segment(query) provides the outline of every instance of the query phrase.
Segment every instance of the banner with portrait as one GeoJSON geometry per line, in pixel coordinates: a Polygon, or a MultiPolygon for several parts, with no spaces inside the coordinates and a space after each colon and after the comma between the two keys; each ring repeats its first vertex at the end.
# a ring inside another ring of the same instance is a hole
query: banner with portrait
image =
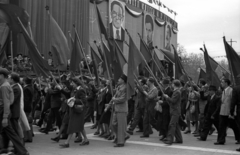
{"type": "Polygon", "coordinates": [[[110,38],[115,38],[113,39],[124,41],[125,39],[125,3],[119,0],[109,0],[109,24],[110,38]]]}
{"type": "Polygon", "coordinates": [[[171,52],[172,51],[171,48],[172,50],[172,45],[170,44],[174,44],[172,42],[172,36],[173,36],[171,24],[167,22],[166,21],[165,29],[164,34],[165,32],[164,37],[164,49],[165,49],[171,52]]]}
{"type": "Polygon", "coordinates": [[[154,29],[155,27],[153,18],[150,14],[146,13],[144,14],[143,27],[143,36],[144,40],[148,46],[150,48],[154,47],[153,46],[154,33],[155,29],[154,29]]]}

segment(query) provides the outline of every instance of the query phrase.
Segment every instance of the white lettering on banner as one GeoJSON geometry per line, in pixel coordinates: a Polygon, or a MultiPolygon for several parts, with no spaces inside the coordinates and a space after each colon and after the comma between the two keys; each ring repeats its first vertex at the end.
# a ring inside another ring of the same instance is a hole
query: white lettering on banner
{"type": "Polygon", "coordinates": [[[160,11],[168,16],[173,19],[175,18],[174,13],[169,12],[168,9],[170,8],[165,7],[167,8],[164,8],[162,2],[161,4],[160,0],[138,0],[154,8],[155,9],[160,11]]]}

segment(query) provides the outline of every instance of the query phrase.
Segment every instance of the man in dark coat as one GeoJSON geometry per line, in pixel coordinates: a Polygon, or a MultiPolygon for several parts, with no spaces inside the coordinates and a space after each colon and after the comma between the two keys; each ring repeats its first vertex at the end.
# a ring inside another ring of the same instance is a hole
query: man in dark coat
{"type": "Polygon", "coordinates": [[[59,110],[62,104],[62,96],[61,89],[60,85],[59,85],[56,83],[51,83],[52,87],[52,88],[48,90],[48,92],[51,97],[51,113],[50,111],[51,115],[49,119],[48,118],[47,126],[45,130],[42,132],[48,134],[49,130],[50,131],[52,124],[52,120],[55,119],[56,123],[56,124],[60,130],[61,126],[61,122],[62,123],[60,114],[59,110]]]}
{"type": "Polygon", "coordinates": [[[28,119],[31,130],[32,131],[28,131],[24,132],[24,136],[25,142],[32,142],[33,129],[32,126],[32,115],[33,99],[33,92],[32,79],[28,78],[30,77],[25,77],[24,82],[24,89],[23,87],[24,95],[24,110],[28,119]]]}
{"type": "Polygon", "coordinates": [[[12,124],[12,126],[16,133],[20,136],[19,129],[20,131],[19,127],[19,123],[18,123],[20,116],[20,106],[21,94],[21,90],[18,84],[20,80],[19,75],[15,73],[12,73],[10,76],[10,77],[9,81],[13,90],[14,94],[14,99],[13,103],[10,107],[11,111],[11,118],[10,120],[12,124]]]}
{"type": "MultiPolygon", "coordinates": [[[[240,86],[237,86],[233,88],[232,96],[231,107],[230,114],[233,118],[234,114],[234,112],[236,108],[236,113],[235,120],[238,126],[238,131],[240,131],[240,86]]],[[[235,150],[239,152],[240,152],[240,148],[238,149],[235,150]]],[[[240,142],[235,143],[238,144],[240,143],[240,142]]]]}
{"type": "Polygon", "coordinates": [[[168,95],[164,94],[163,97],[168,101],[170,109],[170,121],[168,129],[168,133],[165,141],[162,141],[166,144],[167,144],[171,145],[173,142],[176,143],[182,143],[183,141],[181,133],[179,123],[178,125],[180,114],[181,116],[181,110],[180,106],[181,102],[181,93],[180,88],[181,84],[179,80],[174,80],[172,84],[172,86],[174,89],[171,99],[168,95]],[[175,141],[173,141],[174,139],[175,136],[175,141]]]}
{"type": "MultiPolygon", "coordinates": [[[[164,98],[163,101],[162,105],[161,103],[162,108],[162,112],[157,112],[158,114],[158,123],[160,132],[159,136],[160,134],[160,140],[162,140],[166,138],[167,137],[168,127],[170,120],[170,109],[168,101],[164,98]]],[[[165,79],[164,79],[162,83],[163,85],[165,95],[166,94],[170,97],[172,96],[173,92],[170,86],[169,87],[170,81],[171,80],[165,79]]]]}
{"type": "Polygon", "coordinates": [[[209,88],[209,94],[206,98],[203,93],[200,93],[201,97],[203,100],[207,99],[207,104],[204,111],[205,119],[205,120],[202,131],[201,129],[200,132],[200,137],[198,139],[202,141],[204,141],[206,140],[209,133],[212,128],[213,123],[214,125],[218,131],[218,118],[219,112],[218,108],[221,104],[221,98],[216,95],[217,88],[215,87],[217,86],[210,85],[209,88]]]}

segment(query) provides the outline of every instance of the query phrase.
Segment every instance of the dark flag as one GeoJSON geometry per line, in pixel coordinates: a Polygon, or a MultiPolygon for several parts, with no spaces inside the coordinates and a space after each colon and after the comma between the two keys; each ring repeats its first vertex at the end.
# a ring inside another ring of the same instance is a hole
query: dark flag
{"type": "Polygon", "coordinates": [[[80,71],[80,63],[84,57],[81,51],[81,49],[79,45],[78,38],[77,40],[77,36],[75,33],[75,38],[74,40],[73,47],[71,55],[69,70],[73,72],[78,71],[80,71]]]}
{"type": "Polygon", "coordinates": [[[43,59],[39,53],[39,52],[35,43],[30,37],[27,31],[19,18],[18,18],[20,25],[22,29],[22,33],[26,42],[27,45],[29,49],[29,58],[31,59],[32,63],[35,73],[39,76],[48,77],[50,74],[50,70],[52,70],[52,67],[49,66],[47,61],[43,59]]]}
{"type": "Polygon", "coordinates": [[[167,77],[167,73],[162,64],[157,55],[155,51],[153,53],[153,60],[156,62],[154,63],[157,67],[158,68],[160,69],[161,76],[163,77],[167,77]]]}
{"type": "Polygon", "coordinates": [[[91,56],[93,65],[93,69],[95,76],[98,87],[100,83],[99,80],[98,70],[98,66],[101,62],[101,60],[92,48],[93,47],[90,47],[91,51],[91,56]]]}
{"type": "Polygon", "coordinates": [[[223,40],[224,44],[227,57],[229,65],[230,70],[233,77],[233,83],[236,85],[240,85],[240,58],[239,56],[236,52],[226,41],[225,37],[223,37],[223,40]]]}
{"type": "Polygon", "coordinates": [[[201,78],[202,79],[206,80],[206,76],[207,76],[205,71],[201,68],[200,69],[199,77],[198,80],[198,84],[201,78]]]}
{"type": "Polygon", "coordinates": [[[106,29],[103,23],[100,12],[96,4],[96,9],[98,18],[96,19],[98,19],[98,23],[100,28],[101,34],[103,34],[104,35],[106,40],[108,40],[108,34],[106,29]]]}
{"type": "Polygon", "coordinates": [[[127,78],[128,76],[127,85],[127,98],[129,99],[135,92],[134,87],[135,89],[135,82],[134,84],[135,75],[138,76],[138,67],[140,63],[145,62],[140,54],[140,53],[132,39],[130,35],[129,36],[129,48],[128,63],[128,67],[127,78]]]}
{"type": "Polygon", "coordinates": [[[7,45],[8,41],[6,39],[6,42],[5,42],[3,47],[1,47],[0,56],[0,65],[3,66],[4,66],[7,61],[6,50],[7,45]]]}
{"type": "Polygon", "coordinates": [[[60,70],[66,70],[67,68],[67,62],[70,57],[71,52],[68,46],[68,42],[66,37],[61,29],[55,20],[49,12],[50,11],[48,11],[50,26],[50,35],[51,47],[51,51],[53,55],[53,61],[60,70]]]}
{"type": "Polygon", "coordinates": [[[113,69],[114,76],[114,79],[117,81],[121,76],[124,72],[124,70],[127,70],[127,61],[123,54],[123,53],[118,44],[115,40],[113,40],[115,45],[114,52],[115,52],[114,57],[114,63],[115,61],[113,69]]]}
{"type": "Polygon", "coordinates": [[[146,44],[144,40],[140,37],[140,51],[146,60],[148,62],[152,60],[152,55],[146,44]]]}
{"type": "Polygon", "coordinates": [[[19,23],[17,17],[19,17],[22,22],[22,25],[23,23],[24,27],[27,27],[28,25],[29,20],[29,16],[25,9],[22,8],[17,6],[18,5],[6,4],[0,4],[0,10],[3,10],[6,14],[8,17],[9,21],[7,21],[7,23],[10,29],[15,32],[20,32],[21,30],[21,28],[18,23],[19,23]]]}
{"type": "Polygon", "coordinates": [[[215,71],[213,70],[211,65],[210,62],[209,56],[206,48],[204,44],[204,58],[206,66],[206,74],[207,74],[206,78],[207,82],[209,85],[213,85],[217,87],[221,86],[220,85],[220,80],[217,75],[215,71]]]}
{"type": "Polygon", "coordinates": [[[172,44],[172,46],[174,50],[175,65],[175,79],[177,79],[185,81],[185,82],[188,81],[188,76],[185,71],[182,65],[177,53],[176,49],[172,44]]]}

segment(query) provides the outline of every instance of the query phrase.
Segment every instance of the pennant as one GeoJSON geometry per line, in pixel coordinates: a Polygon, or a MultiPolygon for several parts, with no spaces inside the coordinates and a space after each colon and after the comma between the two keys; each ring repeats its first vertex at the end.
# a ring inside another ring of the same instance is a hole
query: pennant
{"type": "Polygon", "coordinates": [[[79,68],[80,63],[84,57],[82,53],[83,51],[81,53],[81,47],[80,49],[79,43],[77,38],[77,34],[75,34],[75,38],[73,43],[73,47],[71,55],[69,70],[73,72],[80,71],[80,66],[79,68]]]}
{"type": "Polygon", "coordinates": [[[209,85],[213,85],[217,87],[217,89],[220,85],[220,81],[215,71],[213,70],[211,65],[210,62],[209,56],[206,48],[204,44],[204,58],[206,66],[206,74],[207,74],[206,78],[207,82],[209,85]]]}
{"type": "Polygon", "coordinates": [[[240,58],[238,54],[236,52],[226,41],[225,37],[223,37],[223,40],[224,44],[227,57],[229,65],[230,70],[233,78],[233,82],[235,86],[240,85],[240,58]]]}
{"type": "Polygon", "coordinates": [[[50,21],[50,35],[51,47],[51,51],[53,55],[53,61],[58,68],[58,69],[62,70],[66,70],[67,68],[67,62],[70,57],[70,50],[68,46],[68,42],[66,37],[65,36],[63,32],[55,20],[49,12],[48,10],[48,13],[50,21]]]}
{"type": "Polygon", "coordinates": [[[39,52],[35,43],[30,37],[27,31],[19,18],[18,17],[19,24],[20,22],[20,26],[22,29],[22,33],[26,42],[27,45],[29,49],[29,58],[30,58],[32,62],[33,68],[35,72],[38,76],[49,77],[50,73],[51,72],[49,71],[53,69],[49,66],[47,61],[43,59],[39,53],[39,52]]]}
{"type": "Polygon", "coordinates": [[[20,27],[18,21],[17,17],[19,17],[22,22],[22,25],[23,23],[24,27],[27,27],[28,25],[29,20],[29,16],[25,9],[22,8],[17,6],[18,5],[6,4],[0,4],[0,10],[3,10],[6,14],[8,17],[8,21],[6,21],[6,22],[11,30],[15,32],[19,32],[18,33],[21,31],[21,25],[20,27]]]}

